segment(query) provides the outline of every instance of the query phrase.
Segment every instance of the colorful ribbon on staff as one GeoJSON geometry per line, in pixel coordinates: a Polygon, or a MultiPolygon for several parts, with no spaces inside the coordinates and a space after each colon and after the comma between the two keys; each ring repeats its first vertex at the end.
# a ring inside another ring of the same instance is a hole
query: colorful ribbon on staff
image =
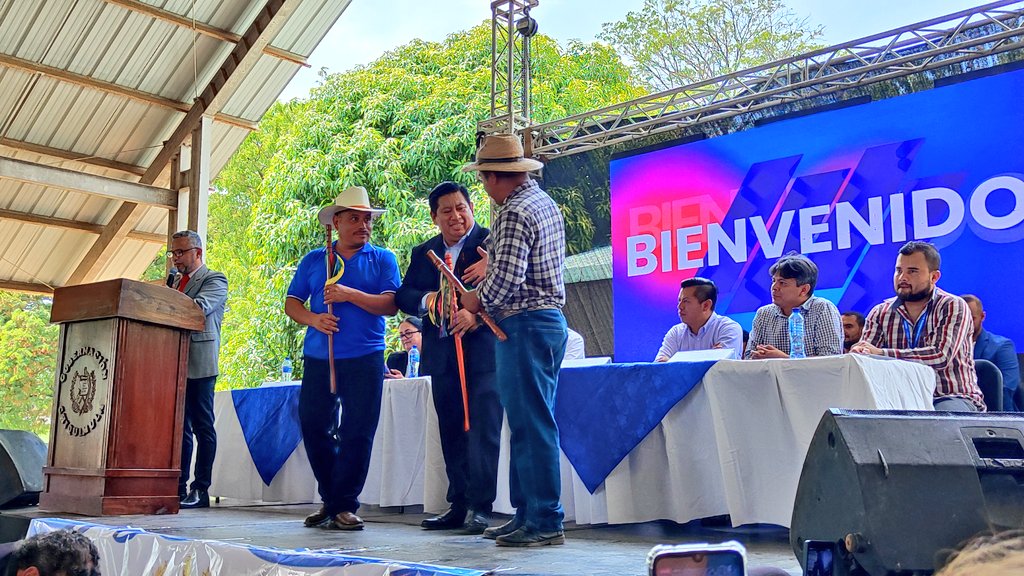
{"type": "MultiPolygon", "coordinates": [[[[332,226],[326,225],[325,266],[327,278],[324,288],[337,283],[344,274],[344,261],[335,253],[332,240],[332,226]]],[[[336,371],[334,361],[333,333],[329,332],[327,335],[328,341],[328,353],[329,367],[330,389],[331,394],[336,394],[336,371]]],[[[328,314],[333,316],[333,305],[329,303],[326,305],[328,314]]]]}

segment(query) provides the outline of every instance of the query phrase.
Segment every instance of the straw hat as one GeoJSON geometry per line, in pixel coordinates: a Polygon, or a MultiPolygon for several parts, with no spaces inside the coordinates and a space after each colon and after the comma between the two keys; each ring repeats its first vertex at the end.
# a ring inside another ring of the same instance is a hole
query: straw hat
{"type": "Polygon", "coordinates": [[[485,137],[476,154],[476,161],[463,167],[464,172],[483,170],[497,172],[526,172],[538,170],[543,167],[543,162],[530,158],[525,158],[523,147],[518,136],[513,134],[496,134],[485,137]]]}
{"type": "Polygon", "coordinates": [[[364,187],[358,186],[354,186],[348,188],[340,193],[335,200],[334,204],[326,206],[319,211],[318,218],[319,222],[325,226],[331,226],[333,223],[333,216],[338,212],[344,210],[355,210],[365,212],[369,212],[374,216],[382,214],[387,210],[371,207],[367,191],[364,187]]]}

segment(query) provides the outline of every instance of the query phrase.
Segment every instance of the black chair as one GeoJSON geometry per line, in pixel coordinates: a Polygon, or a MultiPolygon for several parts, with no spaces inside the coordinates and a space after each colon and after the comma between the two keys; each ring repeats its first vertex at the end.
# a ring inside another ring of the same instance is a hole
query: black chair
{"type": "Polygon", "coordinates": [[[985,403],[989,411],[1002,411],[1003,407],[1003,391],[1002,374],[996,365],[990,361],[981,359],[975,359],[975,368],[978,378],[978,384],[984,397],[985,403]]]}

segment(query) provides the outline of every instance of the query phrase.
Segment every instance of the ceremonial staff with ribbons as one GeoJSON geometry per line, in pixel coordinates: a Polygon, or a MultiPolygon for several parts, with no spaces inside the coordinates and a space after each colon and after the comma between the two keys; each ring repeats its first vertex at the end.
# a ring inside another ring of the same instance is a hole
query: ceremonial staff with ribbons
{"type": "MultiPolygon", "coordinates": [[[[326,294],[328,287],[338,283],[344,273],[344,262],[336,253],[333,246],[333,241],[332,226],[328,225],[324,227],[326,232],[325,255],[325,264],[326,274],[328,278],[325,282],[324,289],[326,294]]],[[[337,375],[334,360],[334,354],[329,354],[329,367],[330,391],[332,395],[337,395],[336,384],[337,375]]],[[[328,344],[328,350],[334,350],[334,331],[327,332],[328,344]]],[[[333,316],[333,304],[330,302],[326,302],[327,312],[328,316],[333,316]]]]}
{"type": "Polygon", "coordinates": [[[423,317],[421,373],[430,376],[449,488],[446,496],[451,508],[440,515],[424,520],[421,525],[428,530],[458,530],[470,534],[479,534],[487,527],[495,495],[502,411],[497,394],[494,355],[496,336],[488,327],[489,317],[482,318],[463,309],[459,302],[460,294],[483,279],[487,263],[482,246],[490,231],[475,222],[471,200],[465,187],[455,182],[442,182],[431,191],[428,198],[432,219],[441,232],[412,250],[409,266],[396,297],[399,307],[407,314],[423,317]]]}
{"type": "Polygon", "coordinates": [[[360,530],[365,525],[356,513],[368,469],[373,440],[379,418],[384,370],[384,316],[396,314],[395,293],[401,283],[395,254],[369,243],[375,217],[385,211],[371,207],[367,191],[361,187],[351,187],[340,193],[334,203],[319,211],[318,219],[326,231],[324,246],[307,253],[299,263],[287,293],[285,312],[291,319],[307,327],[303,349],[303,373],[299,401],[299,416],[304,444],[323,504],[319,510],[305,519],[305,526],[345,530],[360,530]]]}

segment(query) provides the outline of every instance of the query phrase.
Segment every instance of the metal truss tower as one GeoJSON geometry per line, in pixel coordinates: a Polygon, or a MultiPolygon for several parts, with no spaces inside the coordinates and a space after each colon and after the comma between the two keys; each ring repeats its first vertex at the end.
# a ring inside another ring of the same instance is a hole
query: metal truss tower
{"type": "Polygon", "coordinates": [[[478,124],[478,130],[487,133],[515,133],[527,129],[530,124],[530,69],[529,62],[530,38],[537,32],[537,24],[529,15],[530,10],[539,5],[539,0],[495,0],[491,3],[492,17],[492,65],[490,118],[478,124]]]}

